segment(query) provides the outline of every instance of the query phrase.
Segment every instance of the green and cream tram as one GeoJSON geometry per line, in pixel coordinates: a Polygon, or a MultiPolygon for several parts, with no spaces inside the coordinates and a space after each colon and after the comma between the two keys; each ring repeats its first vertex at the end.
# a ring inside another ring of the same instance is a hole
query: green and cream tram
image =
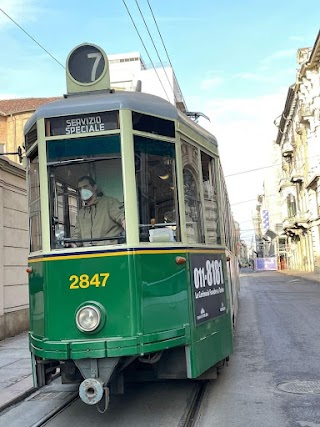
{"type": "Polygon", "coordinates": [[[117,385],[112,389],[121,391],[126,382],[132,380],[186,378],[214,378],[218,369],[233,351],[233,325],[237,314],[238,264],[236,256],[236,237],[220,163],[216,139],[165,100],[149,94],[110,90],[107,57],[101,49],[93,45],[81,45],[72,51],[67,60],[67,96],[38,108],[25,127],[25,141],[29,195],[30,250],[29,263],[30,305],[30,344],[36,385],[41,386],[49,382],[53,371],[59,366],[63,383],[78,382],[80,397],[88,404],[97,404],[111,385],[117,385]],[[74,235],[78,215],[83,206],[77,186],[79,177],[92,177],[100,194],[117,199],[124,212],[125,226],[121,232],[106,236],[94,232],[84,238],[74,235]]]}

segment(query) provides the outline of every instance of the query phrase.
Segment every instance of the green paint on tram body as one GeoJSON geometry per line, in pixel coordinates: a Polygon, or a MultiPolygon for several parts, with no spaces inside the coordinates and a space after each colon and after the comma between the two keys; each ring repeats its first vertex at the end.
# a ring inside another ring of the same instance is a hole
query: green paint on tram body
{"type": "Polygon", "coordinates": [[[30,346],[35,355],[45,359],[70,359],[113,357],[154,352],[178,346],[185,346],[193,378],[232,353],[232,331],[230,314],[226,313],[212,321],[208,321],[195,327],[193,300],[193,284],[191,279],[189,255],[184,252],[178,253],[145,253],[133,255],[127,252],[113,254],[107,253],[98,257],[88,256],[53,257],[35,262],[31,259],[32,271],[30,275],[30,346]],[[76,326],[76,313],[81,306],[89,303],[96,304],[102,309],[102,327],[93,333],[83,333],[76,326]],[[187,263],[177,266],[176,256],[187,257],[187,263]]]}

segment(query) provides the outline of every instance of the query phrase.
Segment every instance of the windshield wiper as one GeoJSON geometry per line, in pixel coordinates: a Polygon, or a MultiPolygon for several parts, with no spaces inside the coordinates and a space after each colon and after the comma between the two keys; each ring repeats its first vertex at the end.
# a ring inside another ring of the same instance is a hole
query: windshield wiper
{"type": "Polygon", "coordinates": [[[105,160],[112,160],[119,159],[122,157],[118,156],[113,156],[115,157],[102,157],[86,158],[82,158],[65,160],[52,162],[48,162],[47,165],[50,166],[57,166],[74,163],[83,162],[91,162],[105,160]]]}
{"type": "Polygon", "coordinates": [[[47,165],[50,166],[66,164],[82,162],[86,161],[85,160],[84,158],[80,158],[78,159],[66,160],[62,161],[52,162],[48,162],[47,165]]]}

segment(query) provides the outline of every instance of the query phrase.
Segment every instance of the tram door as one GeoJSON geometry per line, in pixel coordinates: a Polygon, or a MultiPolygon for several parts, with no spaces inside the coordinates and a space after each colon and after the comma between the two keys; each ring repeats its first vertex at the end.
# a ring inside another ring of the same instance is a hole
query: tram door
{"type": "Polygon", "coordinates": [[[141,243],[146,242],[153,243],[138,257],[137,274],[141,287],[142,296],[141,301],[142,325],[143,333],[171,330],[180,326],[188,321],[187,316],[186,264],[182,266],[177,264],[175,260],[178,254],[172,247],[174,242],[180,241],[180,230],[177,197],[175,148],[173,143],[135,136],[134,142],[135,150],[135,167],[139,216],[139,234],[141,243]]]}

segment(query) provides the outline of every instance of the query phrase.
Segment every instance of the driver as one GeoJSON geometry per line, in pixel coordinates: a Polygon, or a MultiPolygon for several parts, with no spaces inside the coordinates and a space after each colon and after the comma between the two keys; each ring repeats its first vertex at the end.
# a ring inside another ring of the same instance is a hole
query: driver
{"type": "MultiPolygon", "coordinates": [[[[81,198],[84,204],[78,213],[75,227],[72,233],[72,239],[93,239],[105,237],[117,237],[125,228],[124,208],[122,203],[115,198],[106,196],[97,192],[97,186],[95,180],[90,176],[82,176],[78,181],[78,187],[81,198]]],[[[83,244],[84,246],[93,245],[108,245],[117,243],[117,240],[105,240],[107,241],[85,242],[83,244]]]]}

